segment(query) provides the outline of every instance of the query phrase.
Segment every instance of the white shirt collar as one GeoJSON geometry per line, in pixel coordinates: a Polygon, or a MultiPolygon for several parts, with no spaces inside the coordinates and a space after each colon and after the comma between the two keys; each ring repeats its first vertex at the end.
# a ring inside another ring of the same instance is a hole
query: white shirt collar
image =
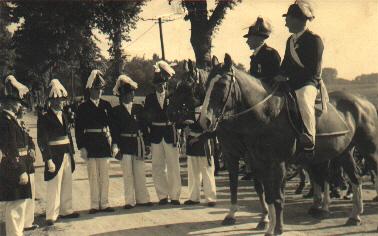
{"type": "Polygon", "coordinates": [[[264,42],[263,44],[262,44],[255,49],[253,53],[253,56],[256,56],[260,50],[265,44],[264,42]]]}
{"type": "Polygon", "coordinates": [[[128,103],[126,104],[127,103],[123,103],[123,105],[129,113],[130,114],[131,114],[133,102],[128,103]]]}
{"type": "Polygon", "coordinates": [[[157,96],[160,97],[165,97],[165,92],[166,94],[165,90],[161,93],[160,93],[156,91],[157,96]]]}
{"type": "Polygon", "coordinates": [[[293,39],[295,43],[303,34],[307,29],[306,27],[304,30],[297,33],[293,34],[293,39]]]}
{"type": "Polygon", "coordinates": [[[7,113],[13,118],[17,120],[17,117],[15,113],[9,110],[5,109],[2,110],[5,111],[7,113]]]}
{"type": "Polygon", "coordinates": [[[95,100],[91,98],[90,99],[97,107],[99,104],[100,99],[97,99],[95,100]]]}

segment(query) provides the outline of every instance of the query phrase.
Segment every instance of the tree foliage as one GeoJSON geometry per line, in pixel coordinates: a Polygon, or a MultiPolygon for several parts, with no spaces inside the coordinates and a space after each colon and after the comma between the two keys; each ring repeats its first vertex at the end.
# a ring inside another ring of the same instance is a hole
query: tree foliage
{"type": "Polygon", "coordinates": [[[12,73],[12,67],[14,63],[15,56],[14,54],[14,50],[11,49],[11,42],[12,42],[11,38],[12,36],[7,27],[11,24],[11,21],[9,15],[10,9],[6,2],[0,2],[0,78],[2,78],[7,75],[7,74],[12,73]]]}

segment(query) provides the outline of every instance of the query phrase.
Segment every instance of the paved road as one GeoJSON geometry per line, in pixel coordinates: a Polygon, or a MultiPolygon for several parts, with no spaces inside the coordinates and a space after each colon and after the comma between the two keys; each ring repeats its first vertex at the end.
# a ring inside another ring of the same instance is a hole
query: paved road
{"type": "MultiPolygon", "coordinates": [[[[176,207],[169,206],[139,207],[129,210],[121,209],[124,204],[122,174],[118,161],[111,161],[110,182],[110,204],[116,208],[116,212],[111,214],[88,215],[89,203],[89,191],[86,166],[84,161],[76,154],[77,168],[73,176],[73,208],[81,213],[81,218],[74,220],[61,220],[51,228],[44,227],[44,216],[38,216],[36,221],[43,226],[34,232],[25,235],[65,235],[69,236],[102,235],[168,236],[195,235],[263,235],[262,231],[253,230],[259,219],[259,205],[251,181],[242,181],[239,191],[240,210],[237,214],[237,224],[233,226],[222,226],[221,222],[227,212],[229,205],[229,195],[227,173],[223,172],[217,179],[218,205],[214,208],[209,208],[204,204],[193,207],[180,206],[176,207]]],[[[372,183],[366,182],[364,188],[365,212],[362,218],[364,222],[363,226],[353,227],[343,227],[351,207],[350,202],[341,200],[333,201],[331,209],[332,213],[329,219],[321,221],[314,219],[307,215],[307,211],[311,204],[310,200],[302,199],[300,195],[294,195],[294,189],[298,180],[294,180],[288,184],[285,211],[285,223],[286,235],[377,235],[376,229],[378,222],[378,204],[371,201],[375,194],[372,183]]],[[[46,194],[46,185],[43,179],[42,161],[38,151],[36,175],[37,187],[37,210],[36,214],[40,215],[44,213],[46,194]]],[[[151,176],[151,162],[147,161],[146,169],[148,189],[153,202],[157,200],[151,176]]],[[[186,164],[184,159],[181,160],[183,183],[181,201],[187,200],[187,183],[186,164]]],[[[36,118],[29,113],[25,118],[35,141],[36,135],[36,118]]],[[[0,236],[5,233],[0,228],[0,236]]]]}

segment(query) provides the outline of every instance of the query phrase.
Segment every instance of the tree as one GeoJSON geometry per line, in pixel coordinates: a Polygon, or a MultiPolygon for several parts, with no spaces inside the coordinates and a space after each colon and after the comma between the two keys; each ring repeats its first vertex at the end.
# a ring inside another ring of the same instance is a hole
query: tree
{"type": "Polygon", "coordinates": [[[327,83],[332,83],[336,81],[338,74],[337,70],[334,68],[323,68],[322,73],[322,78],[325,82],[325,83],[329,84],[327,83]]]}
{"type": "Polygon", "coordinates": [[[89,2],[71,1],[67,2],[59,1],[50,2],[44,1],[14,1],[12,10],[10,12],[13,22],[21,24],[13,36],[14,46],[17,55],[16,62],[16,68],[17,76],[23,81],[29,82],[35,80],[39,80],[43,79],[45,86],[50,78],[55,76],[55,72],[65,70],[60,67],[65,68],[69,73],[58,79],[66,80],[71,78],[71,73],[79,74],[83,86],[99,55],[99,50],[93,40],[92,27],[93,29],[95,13],[94,8],[95,4],[89,2]]]}
{"type": "Polygon", "coordinates": [[[107,35],[112,43],[109,52],[112,57],[112,61],[114,65],[112,77],[116,78],[122,73],[124,61],[125,58],[122,52],[122,41],[129,41],[130,39],[128,34],[131,30],[135,28],[138,19],[138,15],[141,11],[147,0],[129,1],[110,1],[104,0],[97,4],[96,11],[96,25],[101,31],[107,35]]]}
{"type": "MultiPolygon", "coordinates": [[[[182,0],[183,7],[187,10],[187,14],[184,19],[190,21],[191,25],[191,36],[190,40],[195,54],[197,66],[201,68],[204,68],[210,65],[211,61],[211,57],[212,37],[217,28],[222,22],[228,9],[232,9],[236,4],[243,0],[216,0],[216,6],[211,15],[210,16],[207,4],[207,0],[182,0]]],[[[169,0],[170,4],[174,0],[169,0]]]]}
{"type": "Polygon", "coordinates": [[[15,58],[14,50],[11,49],[11,34],[7,28],[11,23],[10,16],[9,18],[9,13],[10,9],[6,2],[0,2],[0,78],[4,77],[6,74],[10,73],[12,68],[13,62],[15,58]]]}

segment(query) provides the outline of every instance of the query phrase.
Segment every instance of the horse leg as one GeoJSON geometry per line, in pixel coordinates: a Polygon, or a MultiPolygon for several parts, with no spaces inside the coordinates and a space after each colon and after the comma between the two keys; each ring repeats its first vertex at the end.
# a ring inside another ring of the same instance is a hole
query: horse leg
{"type": "Polygon", "coordinates": [[[300,179],[300,181],[299,185],[296,190],[295,193],[296,194],[301,194],[306,184],[306,177],[304,169],[305,168],[299,167],[300,169],[298,171],[300,179]]]}
{"type": "Polygon", "coordinates": [[[265,178],[264,183],[264,189],[266,194],[265,198],[268,205],[269,213],[269,225],[267,230],[265,236],[277,235],[281,235],[283,232],[283,215],[284,193],[284,189],[285,163],[273,163],[269,171],[267,178],[265,178]]]}
{"type": "Polygon", "coordinates": [[[321,185],[323,185],[325,181],[321,172],[319,174],[319,168],[316,167],[319,167],[315,165],[311,165],[309,169],[309,171],[310,177],[312,181],[313,195],[313,203],[308,212],[311,216],[316,217],[319,215],[323,200],[322,195],[322,189],[321,185]]]}
{"type": "Polygon", "coordinates": [[[323,200],[321,211],[321,218],[325,218],[329,216],[330,213],[329,208],[331,202],[330,193],[330,185],[328,181],[325,181],[324,185],[323,200]]]}
{"type": "Polygon", "coordinates": [[[359,225],[361,224],[361,220],[360,216],[363,212],[362,190],[362,184],[360,179],[357,175],[356,163],[355,163],[354,159],[350,150],[346,150],[344,154],[345,159],[344,157],[343,166],[344,170],[347,174],[352,184],[353,196],[353,207],[350,215],[348,221],[347,219],[346,225],[359,225]]]}
{"type": "Polygon", "coordinates": [[[269,211],[267,203],[265,201],[265,195],[264,191],[263,186],[255,177],[254,179],[254,184],[255,190],[258,195],[261,207],[262,214],[259,222],[257,226],[256,227],[257,230],[264,230],[266,229],[269,222],[269,218],[268,213],[269,211]]]}
{"type": "Polygon", "coordinates": [[[239,158],[232,158],[234,157],[230,155],[226,158],[228,171],[229,173],[229,183],[231,198],[231,205],[228,213],[222,222],[222,225],[231,225],[235,224],[236,221],[235,214],[238,210],[237,199],[238,180],[239,164],[239,158]]]}

